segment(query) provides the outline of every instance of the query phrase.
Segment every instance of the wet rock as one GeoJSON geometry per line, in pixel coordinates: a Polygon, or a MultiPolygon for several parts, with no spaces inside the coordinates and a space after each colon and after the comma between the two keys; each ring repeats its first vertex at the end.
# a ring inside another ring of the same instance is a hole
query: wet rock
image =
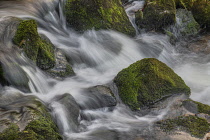
{"type": "Polygon", "coordinates": [[[207,35],[200,36],[196,38],[195,38],[185,46],[192,52],[199,54],[210,54],[210,35],[207,34],[207,35]]]}
{"type": "Polygon", "coordinates": [[[177,9],[176,12],[176,23],[165,30],[166,34],[170,37],[170,40],[172,44],[173,44],[177,43],[175,42],[181,39],[182,41],[183,37],[186,37],[193,36],[197,35],[200,30],[200,26],[195,20],[192,14],[192,12],[185,9],[177,9]]]}
{"type": "Polygon", "coordinates": [[[56,61],[54,68],[51,69],[46,72],[50,73],[51,76],[57,79],[64,78],[70,76],[74,76],[75,74],[71,66],[68,62],[66,58],[66,57],[61,50],[57,49],[55,49],[55,63],[56,61]]]}
{"type": "Polygon", "coordinates": [[[167,0],[163,1],[159,0],[149,0],[147,1],[147,5],[144,9],[143,13],[143,17],[141,13],[137,12],[136,15],[136,22],[137,26],[141,29],[145,29],[147,31],[161,31],[161,33],[164,29],[165,28],[175,23],[176,20],[175,19],[176,7],[174,2],[172,1],[174,0],[167,0]]]}
{"type": "Polygon", "coordinates": [[[210,130],[210,124],[204,119],[203,119],[196,116],[191,115],[187,116],[182,116],[172,119],[163,120],[158,122],[157,123],[162,130],[169,133],[173,133],[179,130],[185,131],[186,132],[190,134],[194,137],[203,138],[210,130]]]}
{"type": "Polygon", "coordinates": [[[4,77],[4,73],[1,63],[0,64],[0,84],[5,85],[9,84],[8,83],[4,77]]]}
{"type": "Polygon", "coordinates": [[[21,90],[21,91],[28,92],[30,91],[28,84],[29,80],[26,73],[25,72],[18,64],[15,64],[11,62],[12,63],[6,63],[6,65],[3,65],[4,71],[4,76],[6,80],[10,84],[15,87],[21,90]]]}
{"type": "MultiPolygon", "coordinates": [[[[65,114],[60,114],[62,112],[57,112],[58,114],[54,113],[55,119],[56,117],[57,124],[59,124],[61,123],[59,119],[59,116],[62,115],[67,115],[65,116],[69,119],[66,120],[69,122],[66,122],[70,124],[68,125],[72,127],[68,129],[70,130],[68,131],[77,132],[78,130],[79,121],[78,123],[80,110],[79,106],[75,100],[73,96],[67,93],[65,93],[65,94],[57,96],[52,99],[53,102],[49,104],[50,108],[52,108],[56,113],[55,109],[60,105],[60,106],[65,112],[65,114]]],[[[63,132],[64,130],[65,129],[60,127],[62,125],[58,125],[60,130],[63,132]]]]}
{"type": "Polygon", "coordinates": [[[58,132],[58,130],[49,113],[47,108],[34,96],[30,95],[29,96],[25,96],[22,94],[12,90],[7,92],[5,92],[1,91],[0,96],[0,139],[6,139],[10,138],[15,140],[22,139],[31,139],[29,138],[38,139],[51,139],[53,140],[62,139],[58,132]]]}
{"type": "Polygon", "coordinates": [[[135,35],[135,31],[130,22],[127,16],[120,0],[111,0],[113,1],[107,0],[102,0],[104,1],[96,0],[92,0],[86,1],[80,0],[74,1],[76,0],[67,0],[65,7],[65,11],[67,19],[67,21],[72,28],[79,31],[85,31],[93,28],[97,30],[102,29],[110,29],[118,31],[124,33],[128,35],[135,35]]]}
{"type": "Polygon", "coordinates": [[[93,87],[86,89],[85,88],[82,92],[83,94],[87,99],[82,106],[82,108],[87,109],[97,109],[105,107],[113,107],[117,105],[116,101],[112,92],[109,88],[109,87],[104,86],[100,85],[93,87]]]}
{"type": "Polygon", "coordinates": [[[124,103],[134,110],[139,110],[139,107],[149,106],[161,100],[163,100],[173,95],[179,94],[183,93],[189,96],[190,92],[189,88],[179,76],[170,68],[165,64],[154,58],[147,58],[136,62],[128,67],[119,72],[117,76],[115,77],[114,82],[117,85],[120,97],[124,103]]]}
{"type": "Polygon", "coordinates": [[[190,100],[186,100],[184,101],[183,101],[182,105],[190,112],[194,114],[197,114],[198,112],[198,107],[196,103],[194,101],[190,100]]]}

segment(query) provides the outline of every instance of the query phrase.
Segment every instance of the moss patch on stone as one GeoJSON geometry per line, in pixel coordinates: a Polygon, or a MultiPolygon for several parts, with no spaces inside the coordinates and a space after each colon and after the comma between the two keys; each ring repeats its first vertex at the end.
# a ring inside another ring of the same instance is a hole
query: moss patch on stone
{"type": "Polygon", "coordinates": [[[90,0],[86,1],[82,0],[67,0],[65,7],[65,11],[67,19],[67,21],[71,27],[72,27],[76,30],[81,31],[85,31],[93,28],[97,30],[102,29],[110,29],[118,31],[124,33],[128,35],[135,35],[135,31],[130,22],[127,16],[120,0],[90,0]]]}
{"type": "MultiPolygon", "coordinates": [[[[145,31],[160,31],[162,32],[164,28],[168,27],[170,25],[174,24],[176,20],[175,19],[176,8],[175,1],[173,0],[148,0],[148,3],[143,13],[144,13],[143,18],[141,16],[137,16],[136,19],[136,23],[138,27],[142,29],[143,28],[147,30],[145,31]]],[[[138,13],[137,15],[139,15],[138,13]]]]}
{"type": "MultiPolygon", "coordinates": [[[[24,121],[29,121],[29,122],[25,128],[23,129],[25,130],[20,131],[19,127],[17,124],[13,123],[8,124],[9,127],[5,129],[1,134],[0,132],[0,140],[62,140],[62,137],[59,135],[57,126],[56,126],[47,109],[43,104],[34,97],[30,97],[32,98],[26,98],[31,101],[30,102],[31,104],[24,108],[27,113],[23,115],[30,115],[30,119],[24,121]]],[[[17,113],[17,115],[21,115],[19,114],[17,113]]]]}
{"type": "Polygon", "coordinates": [[[19,25],[13,40],[15,44],[22,48],[27,57],[34,61],[37,65],[39,67],[44,70],[52,68],[55,64],[54,48],[52,44],[47,42],[40,37],[37,31],[37,23],[33,20],[23,20],[25,21],[21,21],[19,25]]]}
{"type": "Polygon", "coordinates": [[[210,124],[204,119],[194,116],[180,116],[180,117],[173,119],[169,119],[157,122],[156,124],[163,130],[166,132],[179,131],[185,131],[191,134],[192,136],[200,138],[203,138],[205,134],[209,132],[210,130],[210,124]]]}
{"type": "Polygon", "coordinates": [[[198,112],[201,113],[209,114],[210,116],[210,106],[205,104],[203,104],[199,102],[193,101],[193,102],[197,104],[198,112]]]}
{"type": "Polygon", "coordinates": [[[149,105],[166,97],[176,94],[184,93],[188,95],[190,94],[190,89],[178,75],[170,68],[165,64],[154,58],[147,58],[136,62],[118,73],[114,80],[118,88],[120,97],[124,103],[131,107],[131,109],[135,110],[141,107],[149,105]]]}

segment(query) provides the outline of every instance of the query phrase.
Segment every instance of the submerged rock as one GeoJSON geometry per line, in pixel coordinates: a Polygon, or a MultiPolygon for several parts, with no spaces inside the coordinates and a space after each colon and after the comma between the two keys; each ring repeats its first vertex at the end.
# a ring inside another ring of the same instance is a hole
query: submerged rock
{"type": "Polygon", "coordinates": [[[135,31],[130,22],[126,14],[124,9],[121,4],[122,4],[120,0],[102,0],[104,1],[98,0],[90,0],[86,1],[80,0],[74,1],[76,0],[67,0],[65,7],[65,10],[67,21],[72,28],[79,31],[85,31],[93,28],[97,30],[102,29],[110,29],[118,31],[124,33],[128,35],[135,35],[135,31]]]}
{"type": "Polygon", "coordinates": [[[53,121],[49,113],[47,108],[35,97],[31,95],[27,96],[25,96],[19,93],[13,92],[15,93],[9,93],[5,92],[0,94],[0,139],[6,139],[17,140],[21,139],[24,140],[29,139],[40,140],[49,139],[56,140],[61,139],[63,138],[59,135],[57,127],[53,121]]]}
{"type": "Polygon", "coordinates": [[[114,81],[117,86],[119,91],[119,95],[123,102],[128,105],[131,109],[136,110],[138,110],[140,106],[141,107],[148,106],[158,101],[176,94],[185,94],[189,96],[190,94],[190,89],[178,75],[170,68],[165,64],[154,58],[147,58],[136,62],[128,67],[119,72],[117,76],[115,77],[114,81]]]}
{"type": "Polygon", "coordinates": [[[37,23],[33,20],[22,20],[19,25],[13,40],[15,41],[13,42],[21,48],[23,48],[23,50],[27,57],[34,61],[37,65],[39,67],[44,70],[50,69],[50,68],[54,67],[55,63],[54,49],[53,45],[40,37],[37,31],[37,23]]]}
{"type": "Polygon", "coordinates": [[[176,8],[175,4],[173,0],[163,0],[165,1],[159,0],[148,0],[147,5],[144,9],[143,13],[143,17],[138,11],[136,14],[136,22],[137,26],[141,29],[145,29],[147,31],[164,31],[162,30],[170,25],[174,24],[176,20],[175,19],[176,8]]]}

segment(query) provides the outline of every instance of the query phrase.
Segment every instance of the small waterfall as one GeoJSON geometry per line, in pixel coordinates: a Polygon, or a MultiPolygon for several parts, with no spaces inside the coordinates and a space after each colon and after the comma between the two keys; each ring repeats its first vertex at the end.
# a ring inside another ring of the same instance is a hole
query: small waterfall
{"type": "Polygon", "coordinates": [[[138,12],[142,11],[144,7],[146,2],[143,0],[141,1],[129,1],[129,3],[124,6],[125,8],[125,10],[130,21],[134,28],[135,28],[137,36],[139,34],[139,30],[135,22],[135,13],[138,12]]]}
{"type": "MultiPolygon", "coordinates": [[[[72,96],[80,107],[86,105],[87,100],[89,100],[88,95],[84,95],[84,90],[99,85],[105,85],[110,83],[119,71],[138,60],[149,57],[153,57],[157,58],[173,68],[192,88],[192,98],[201,101],[205,103],[209,103],[206,97],[209,90],[210,72],[208,71],[209,63],[202,64],[203,70],[202,74],[199,73],[202,71],[198,63],[186,60],[178,53],[171,44],[167,36],[159,34],[142,34],[135,38],[131,38],[125,35],[112,31],[102,30],[98,31],[92,30],[87,31],[82,34],[78,34],[66,26],[65,17],[63,14],[63,8],[64,0],[57,1],[47,0],[39,0],[35,2],[21,2],[13,3],[9,2],[0,6],[0,12],[1,22],[6,20],[2,17],[9,16],[18,17],[24,19],[35,19],[39,25],[38,32],[48,37],[53,44],[58,48],[64,51],[71,61],[77,76],[64,79],[63,81],[56,80],[49,77],[42,71],[37,68],[32,62],[22,55],[20,50],[13,50],[11,36],[6,36],[2,34],[0,38],[4,39],[4,43],[0,45],[0,56],[4,69],[8,72],[7,76],[14,82],[24,76],[27,82],[28,87],[24,87],[20,89],[26,94],[30,93],[38,97],[48,105],[52,111],[52,115],[55,119],[60,130],[67,140],[87,140],[110,139],[123,139],[124,136],[129,139],[133,139],[131,135],[137,135],[141,130],[150,129],[153,122],[161,119],[167,114],[168,108],[161,110],[154,115],[143,116],[139,116],[135,114],[122,104],[119,104],[115,107],[110,109],[106,107],[95,109],[88,108],[83,107],[79,112],[85,119],[78,117],[79,124],[77,129],[73,124],[72,117],[68,111],[67,107],[59,100],[57,96],[61,96],[66,93],[72,96]],[[17,78],[12,79],[15,72],[17,73],[17,78]],[[29,87],[29,90],[22,90],[29,87]],[[10,63],[15,64],[11,67],[10,63]],[[200,81],[196,80],[199,76],[200,81]]],[[[136,10],[142,9],[143,5],[143,1],[134,1],[135,5],[128,8],[126,10],[135,28],[136,26],[133,21],[135,18],[133,15],[136,10]]],[[[98,102],[96,98],[91,98],[95,101],[92,106],[97,106],[98,102]]],[[[189,54],[188,59],[193,58],[189,54]]],[[[194,56],[199,60],[199,56],[194,56]]]]}

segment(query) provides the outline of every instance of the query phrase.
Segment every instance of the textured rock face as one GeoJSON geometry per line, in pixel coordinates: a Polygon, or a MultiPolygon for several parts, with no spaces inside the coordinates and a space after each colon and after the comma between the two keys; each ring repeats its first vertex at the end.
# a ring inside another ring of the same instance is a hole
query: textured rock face
{"type": "Polygon", "coordinates": [[[124,69],[118,73],[114,80],[118,88],[120,97],[124,103],[131,107],[131,109],[136,110],[140,107],[147,106],[172,95],[177,94],[186,93],[184,94],[188,95],[190,94],[190,90],[189,88],[179,76],[170,68],[165,64],[156,59],[152,58],[147,58],[136,62],[128,67],[129,68],[124,69]]]}
{"type": "Polygon", "coordinates": [[[163,29],[175,23],[175,16],[176,8],[174,0],[164,0],[166,1],[158,0],[148,0],[148,3],[144,10],[144,13],[142,17],[138,11],[136,14],[136,23],[139,28],[144,29],[147,31],[163,31],[163,29]]]}
{"type": "Polygon", "coordinates": [[[36,140],[37,139],[41,140],[50,139],[55,140],[62,139],[58,132],[58,130],[51,117],[47,109],[36,97],[32,96],[25,96],[19,93],[13,92],[15,93],[9,93],[5,92],[7,93],[1,93],[0,96],[0,139],[7,139],[16,140],[21,139],[25,140],[30,139],[36,140]]]}
{"type": "Polygon", "coordinates": [[[130,22],[125,12],[121,2],[120,0],[71,0],[67,0],[65,8],[65,12],[67,17],[67,21],[72,28],[79,31],[84,31],[90,29],[97,29],[95,30],[104,29],[110,29],[118,31],[124,33],[128,35],[135,35],[135,31],[130,22]]]}

